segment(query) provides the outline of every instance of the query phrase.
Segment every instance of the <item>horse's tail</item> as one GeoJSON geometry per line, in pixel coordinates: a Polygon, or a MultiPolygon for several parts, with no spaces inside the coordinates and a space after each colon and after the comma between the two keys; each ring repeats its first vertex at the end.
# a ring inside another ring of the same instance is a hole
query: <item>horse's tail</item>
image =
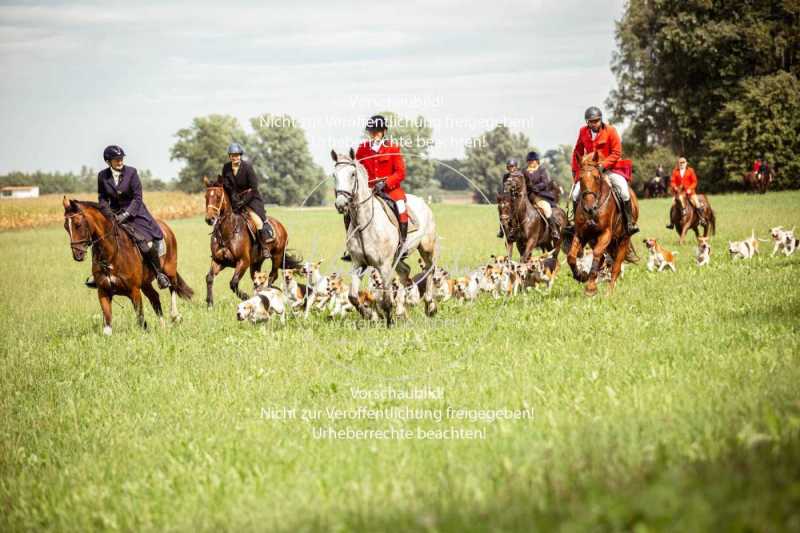
{"type": "Polygon", "coordinates": [[[302,267],[303,260],[302,256],[298,255],[294,252],[285,251],[283,255],[282,263],[281,268],[286,269],[294,269],[302,267]]]}
{"type": "Polygon", "coordinates": [[[709,206],[707,219],[708,217],[709,228],[711,235],[715,235],[715,231],[716,223],[715,214],[712,208],[709,206]]]}
{"type": "Polygon", "coordinates": [[[575,232],[574,226],[572,227],[563,229],[562,232],[561,248],[565,254],[568,254],[571,247],[575,232]]]}
{"type": "Polygon", "coordinates": [[[194,293],[193,289],[190,287],[180,275],[180,274],[176,272],[176,278],[177,282],[175,286],[175,292],[177,292],[178,296],[184,299],[189,300],[191,299],[194,293]]]}

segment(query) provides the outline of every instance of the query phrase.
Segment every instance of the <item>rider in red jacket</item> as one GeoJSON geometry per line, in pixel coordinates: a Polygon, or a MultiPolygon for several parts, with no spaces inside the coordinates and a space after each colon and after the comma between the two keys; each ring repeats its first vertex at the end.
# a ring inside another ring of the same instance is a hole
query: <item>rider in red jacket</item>
{"type": "MultiPolygon", "coordinates": [[[[407,236],[408,226],[408,217],[406,195],[401,185],[405,177],[405,165],[400,146],[386,138],[387,126],[385,117],[376,114],[368,120],[365,128],[369,138],[360,144],[356,152],[356,160],[364,166],[368,175],[368,186],[378,194],[389,198],[394,202],[398,216],[400,238],[398,244],[398,251],[403,248],[407,236]]],[[[351,261],[349,253],[345,252],[341,259],[345,261],[351,261]]],[[[349,220],[345,215],[345,226],[349,229],[349,220]]]]}

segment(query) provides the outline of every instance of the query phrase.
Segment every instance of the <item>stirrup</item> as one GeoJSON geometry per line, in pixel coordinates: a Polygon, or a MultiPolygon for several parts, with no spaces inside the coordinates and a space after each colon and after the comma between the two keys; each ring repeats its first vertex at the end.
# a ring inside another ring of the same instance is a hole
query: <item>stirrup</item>
{"type": "Polygon", "coordinates": [[[164,273],[160,271],[156,271],[156,280],[159,288],[164,289],[168,288],[172,285],[169,279],[164,273]]]}
{"type": "Polygon", "coordinates": [[[346,250],[340,258],[341,261],[348,262],[352,262],[352,258],[349,252],[349,251],[346,250]]]}

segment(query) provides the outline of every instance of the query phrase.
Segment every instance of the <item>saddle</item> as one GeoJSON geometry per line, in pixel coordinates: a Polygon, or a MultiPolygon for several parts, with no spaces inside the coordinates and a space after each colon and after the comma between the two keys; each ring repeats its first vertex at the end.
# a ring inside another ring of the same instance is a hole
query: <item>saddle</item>
{"type": "MultiPolygon", "coordinates": [[[[249,216],[243,213],[239,213],[244,219],[250,236],[253,243],[257,244],[261,243],[257,235],[258,231],[249,216]]],[[[264,221],[264,224],[268,224],[272,230],[273,235],[277,234],[274,227],[269,220],[269,217],[266,218],[268,219],[264,221]]]]}
{"type": "MultiPolygon", "coordinates": [[[[384,195],[375,195],[387,216],[394,226],[399,230],[399,214],[397,210],[395,202],[390,198],[384,195]]],[[[419,229],[418,221],[415,214],[406,201],[406,206],[409,218],[408,227],[408,232],[409,234],[419,229]]]]}
{"type": "MultiPolygon", "coordinates": [[[[124,222],[118,225],[133,241],[139,251],[143,254],[149,249],[153,242],[139,232],[135,227],[130,224],[124,222]]],[[[167,249],[165,239],[161,239],[154,242],[158,243],[159,249],[159,256],[165,256],[167,249]]]]}

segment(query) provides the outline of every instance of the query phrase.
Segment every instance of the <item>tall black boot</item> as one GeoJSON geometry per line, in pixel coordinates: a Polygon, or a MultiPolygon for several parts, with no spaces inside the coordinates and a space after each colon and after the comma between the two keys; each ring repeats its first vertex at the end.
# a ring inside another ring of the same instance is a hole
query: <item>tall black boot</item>
{"type": "Polygon", "coordinates": [[[626,226],[627,234],[631,236],[640,231],[636,223],[633,219],[631,200],[623,201],[623,209],[626,226]]]}
{"type": "Polygon", "coordinates": [[[399,240],[397,250],[395,254],[395,261],[399,260],[403,260],[407,257],[408,251],[403,249],[406,241],[408,226],[408,222],[399,222],[399,240]]]}
{"type": "Polygon", "coordinates": [[[548,218],[548,222],[550,231],[550,237],[553,242],[557,242],[560,238],[560,229],[557,221],[554,214],[550,214],[552,215],[548,218]]]}
{"type": "Polygon", "coordinates": [[[265,221],[261,229],[258,233],[259,240],[261,247],[262,251],[262,255],[266,255],[271,245],[274,241],[274,235],[270,224],[265,221]]]}
{"type": "Polygon", "coordinates": [[[163,271],[161,267],[157,240],[156,242],[155,240],[144,256],[145,259],[153,269],[155,273],[158,286],[162,289],[168,288],[171,284],[168,278],[163,271]]]}
{"type": "MultiPolygon", "coordinates": [[[[352,258],[347,248],[341,257],[340,260],[347,262],[351,262],[352,258]]],[[[349,232],[350,220],[349,214],[344,214],[344,223],[346,234],[349,232]]]]}

